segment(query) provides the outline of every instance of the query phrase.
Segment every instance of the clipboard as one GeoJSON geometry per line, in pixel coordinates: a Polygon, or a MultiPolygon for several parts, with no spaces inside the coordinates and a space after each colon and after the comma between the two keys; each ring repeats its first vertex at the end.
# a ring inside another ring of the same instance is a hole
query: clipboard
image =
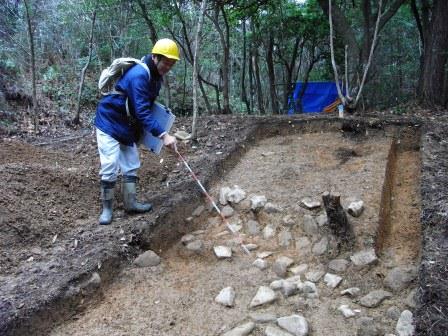
{"type": "MultiPolygon", "coordinates": [[[[162,128],[167,132],[169,132],[175,120],[175,116],[168,108],[161,104],[154,102],[152,109],[152,113],[154,117],[162,128]]],[[[141,143],[151,151],[158,155],[159,155],[163,146],[163,141],[159,138],[154,136],[149,132],[145,131],[141,143]]]]}

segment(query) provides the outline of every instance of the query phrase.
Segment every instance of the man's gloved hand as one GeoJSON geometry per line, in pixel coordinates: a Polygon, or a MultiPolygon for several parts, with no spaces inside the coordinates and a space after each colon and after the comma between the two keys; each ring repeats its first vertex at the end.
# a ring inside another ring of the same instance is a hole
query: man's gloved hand
{"type": "Polygon", "coordinates": [[[177,139],[173,136],[169,135],[171,134],[165,133],[162,138],[164,146],[166,146],[172,150],[174,150],[177,142],[177,139]]]}

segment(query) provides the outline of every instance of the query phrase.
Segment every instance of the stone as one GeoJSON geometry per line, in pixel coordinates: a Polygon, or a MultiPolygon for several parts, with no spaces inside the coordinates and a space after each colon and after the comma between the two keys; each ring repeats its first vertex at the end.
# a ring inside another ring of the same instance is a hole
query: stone
{"type": "Polygon", "coordinates": [[[328,247],[328,238],[324,236],[317,242],[316,242],[312,248],[312,253],[316,256],[320,256],[324,254],[327,251],[328,247]]]}
{"type": "Polygon", "coordinates": [[[392,293],[382,290],[374,290],[369,293],[360,299],[360,300],[359,304],[365,307],[372,308],[379,306],[383,300],[387,299],[392,297],[392,293]]]}
{"type": "Polygon", "coordinates": [[[293,267],[292,266],[289,270],[292,274],[297,275],[299,275],[305,273],[308,268],[308,264],[300,264],[300,265],[293,267]]]}
{"type": "Polygon", "coordinates": [[[396,267],[389,271],[384,280],[384,286],[389,289],[395,292],[398,292],[406,288],[417,276],[417,268],[412,266],[404,266],[400,267],[396,267]]]}
{"type": "Polygon", "coordinates": [[[186,245],[186,249],[193,252],[198,253],[202,252],[204,245],[204,243],[200,240],[195,240],[191,242],[190,242],[186,245]]]}
{"type": "Polygon", "coordinates": [[[257,258],[259,258],[263,259],[268,257],[274,254],[273,253],[272,251],[263,251],[258,253],[257,254],[257,258]]]}
{"type": "Polygon", "coordinates": [[[261,270],[263,270],[267,268],[268,266],[268,262],[266,260],[259,258],[258,258],[251,264],[261,270]]]}
{"type": "Polygon", "coordinates": [[[223,289],[222,289],[219,294],[215,297],[215,302],[228,307],[233,307],[234,305],[235,296],[235,292],[233,288],[231,287],[227,287],[223,289]]]}
{"type": "Polygon", "coordinates": [[[280,247],[282,247],[286,248],[290,246],[292,239],[293,238],[291,232],[290,233],[289,229],[286,228],[282,230],[281,230],[278,236],[278,243],[280,247]]]}
{"type": "Polygon", "coordinates": [[[183,236],[182,236],[181,240],[180,240],[183,245],[187,245],[190,242],[196,239],[197,238],[193,235],[191,234],[187,234],[183,236]]]}
{"type": "Polygon", "coordinates": [[[303,316],[298,314],[277,318],[277,324],[282,328],[286,330],[293,335],[298,336],[307,336],[309,331],[308,324],[306,320],[303,316]]]}
{"type": "Polygon", "coordinates": [[[92,292],[94,291],[101,286],[101,279],[100,275],[96,272],[94,272],[88,280],[81,285],[82,289],[87,292],[92,292]]]}
{"type": "Polygon", "coordinates": [[[342,273],[345,272],[349,264],[349,263],[347,260],[343,259],[334,259],[329,262],[328,267],[331,270],[338,273],[342,273]]]}
{"type": "Polygon", "coordinates": [[[161,258],[154,252],[150,250],[148,250],[142,254],[137,257],[134,261],[134,265],[138,267],[149,267],[156,266],[160,264],[161,258]]]}
{"type": "Polygon", "coordinates": [[[286,280],[282,282],[282,286],[281,291],[285,298],[293,295],[297,293],[299,289],[298,290],[298,286],[296,282],[286,280]]]}
{"type": "Polygon", "coordinates": [[[256,294],[252,300],[250,304],[251,309],[252,308],[266,304],[268,304],[274,302],[277,298],[277,297],[275,293],[271,288],[264,286],[260,286],[256,294]]]}
{"type": "Polygon", "coordinates": [[[373,318],[369,317],[362,317],[357,320],[358,327],[357,332],[357,336],[380,336],[381,334],[380,330],[378,328],[375,324],[373,318]]]}
{"type": "Polygon", "coordinates": [[[177,139],[178,139],[182,141],[189,140],[191,138],[191,134],[188,133],[188,132],[181,130],[177,131],[173,134],[177,139]]]}
{"type": "Polygon", "coordinates": [[[283,286],[283,282],[286,280],[281,279],[280,280],[276,280],[272,281],[269,287],[274,290],[278,290],[282,288],[283,286]]]}
{"type": "Polygon", "coordinates": [[[417,305],[416,299],[417,289],[413,289],[408,295],[405,300],[405,303],[408,307],[413,309],[416,308],[416,303],[417,305]]]}
{"type": "Polygon", "coordinates": [[[315,283],[309,281],[305,281],[304,283],[299,286],[299,290],[303,293],[305,297],[310,298],[314,298],[318,297],[318,292],[315,283]]]}
{"type": "Polygon", "coordinates": [[[399,336],[413,336],[415,331],[415,327],[413,323],[413,316],[412,312],[408,310],[404,310],[401,314],[396,326],[396,331],[398,335],[399,336]]]}
{"type": "Polygon", "coordinates": [[[258,247],[258,245],[251,243],[243,245],[245,246],[247,250],[252,251],[256,250],[258,247]]]}
{"type": "Polygon", "coordinates": [[[265,330],[265,336],[291,336],[293,335],[289,333],[278,328],[274,326],[267,326],[265,330]]]}
{"type": "Polygon", "coordinates": [[[321,227],[327,224],[328,220],[328,218],[326,214],[326,213],[322,214],[321,214],[316,217],[316,223],[317,223],[319,227],[321,227]]]}
{"type": "Polygon", "coordinates": [[[254,220],[248,220],[245,225],[246,232],[250,235],[254,236],[259,234],[260,232],[260,227],[258,222],[254,220]]]}
{"type": "Polygon", "coordinates": [[[311,247],[311,242],[309,238],[307,237],[300,237],[296,239],[296,249],[300,251],[300,252],[304,254],[308,253],[309,249],[310,245],[311,247]]]}
{"type": "Polygon", "coordinates": [[[348,205],[347,211],[351,216],[355,217],[359,217],[362,213],[364,209],[364,204],[362,200],[358,201],[352,202],[348,205]]]}
{"type": "Polygon", "coordinates": [[[235,185],[234,185],[232,189],[231,189],[226,193],[226,197],[227,201],[233,203],[233,204],[237,204],[239,203],[246,198],[246,194],[239,186],[235,185]]]}
{"type": "Polygon", "coordinates": [[[221,214],[225,217],[227,218],[233,216],[233,215],[235,212],[233,208],[229,205],[224,206],[221,210],[221,214]]]}
{"type": "Polygon", "coordinates": [[[304,215],[303,220],[303,230],[306,234],[311,235],[319,234],[318,233],[319,231],[318,226],[314,218],[310,215],[304,215]]]}
{"type": "Polygon", "coordinates": [[[310,198],[305,198],[300,201],[300,206],[304,207],[305,209],[312,210],[321,207],[321,205],[320,201],[317,201],[310,198]]]}
{"type": "Polygon", "coordinates": [[[219,203],[222,205],[226,205],[227,203],[227,194],[232,190],[228,187],[223,187],[220,189],[219,196],[219,203]]]}
{"type": "Polygon", "coordinates": [[[350,309],[348,305],[342,305],[338,307],[338,310],[341,311],[341,312],[345,318],[348,318],[356,316],[356,314],[358,314],[362,311],[354,309],[356,310],[354,310],[350,309]]]}
{"type": "Polygon", "coordinates": [[[341,291],[340,294],[343,295],[348,295],[352,297],[355,297],[359,295],[360,293],[360,289],[356,287],[352,287],[341,291]]]}
{"type": "Polygon", "coordinates": [[[294,262],[291,258],[283,256],[277,258],[273,265],[273,270],[276,274],[278,276],[282,278],[286,276],[287,271],[288,267],[294,263],[294,262]]]}
{"type": "Polygon", "coordinates": [[[224,334],[223,336],[246,336],[250,334],[255,327],[255,323],[251,322],[248,322],[229,331],[224,334]]]}
{"type": "Polygon", "coordinates": [[[215,246],[213,247],[215,255],[220,259],[226,258],[230,258],[232,255],[232,249],[226,246],[215,246]]]}
{"type": "Polygon", "coordinates": [[[263,230],[263,237],[266,241],[267,240],[275,236],[275,227],[273,225],[269,224],[268,225],[267,224],[263,230]]]}
{"type": "Polygon", "coordinates": [[[332,288],[333,289],[337,287],[340,283],[342,281],[342,277],[330,273],[326,273],[324,277],[324,281],[328,287],[332,288]]]}
{"type": "Polygon", "coordinates": [[[265,196],[263,195],[255,195],[250,198],[251,203],[251,208],[254,212],[263,208],[267,202],[267,200],[265,196]]]}
{"type": "Polygon", "coordinates": [[[296,223],[294,217],[291,215],[287,215],[282,218],[282,224],[287,227],[291,227],[295,226],[296,223]]]}
{"type": "Polygon", "coordinates": [[[305,273],[305,278],[310,281],[315,282],[317,282],[324,276],[325,272],[325,267],[321,264],[316,267],[305,273]]]}
{"type": "Polygon", "coordinates": [[[378,261],[375,251],[372,247],[371,249],[364,250],[356,253],[350,257],[351,260],[354,265],[358,267],[362,267],[374,264],[378,261]]]}
{"type": "Polygon", "coordinates": [[[267,202],[264,207],[264,211],[269,214],[278,213],[282,212],[282,209],[278,206],[270,202],[267,202]]]}
{"type": "Polygon", "coordinates": [[[392,306],[388,308],[386,312],[386,316],[390,319],[395,321],[398,320],[401,314],[401,313],[400,309],[396,306],[392,306]]]}

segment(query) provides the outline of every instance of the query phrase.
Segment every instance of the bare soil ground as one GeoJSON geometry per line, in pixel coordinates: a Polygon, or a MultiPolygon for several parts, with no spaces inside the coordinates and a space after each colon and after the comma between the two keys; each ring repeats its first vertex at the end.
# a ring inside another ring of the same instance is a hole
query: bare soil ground
{"type": "MultiPolygon", "coordinates": [[[[104,228],[96,225],[99,211],[96,146],[91,132],[73,141],[52,143],[51,139],[31,139],[35,143],[50,143],[43,146],[36,146],[17,139],[4,138],[0,147],[1,190],[0,209],[2,238],[0,245],[0,283],[2,295],[0,301],[1,335],[46,334],[59,321],[76,320],[52,330],[54,335],[92,335],[104,333],[126,335],[153,334],[147,330],[163,335],[204,335],[203,329],[215,334],[224,331],[246,317],[248,300],[260,283],[265,284],[271,277],[251,267],[251,259],[238,252],[232,262],[217,262],[210,251],[199,257],[182,254],[176,241],[183,234],[202,227],[208,223],[204,217],[192,225],[184,221],[202,201],[197,188],[173,154],[163,153],[162,160],[148,152],[142,155],[142,168],[140,174],[141,196],[155,203],[156,210],[149,215],[129,216],[122,212],[118,197],[114,225],[104,228]],[[149,247],[162,255],[162,266],[149,270],[128,267],[135,255],[149,247]],[[212,302],[220,287],[229,282],[242,294],[237,296],[238,309],[224,310],[212,302]],[[90,288],[87,281],[95,270],[102,278],[101,290],[90,288]]],[[[181,149],[205,185],[217,187],[226,184],[238,184],[250,192],[261,192],[288,211],[299,211],[297,201],[300,196],[318,196],[325,189],[341,189],[344,194],[363,198],[367,205],[366,211],[356,227],[359,231],[357,248],[376,243],[370,220],[376,222],[381,201],[381,191],[378,186],[384,166],[388,138],[383,136],[352,139],[342,137],[339,142],[326,142],[330,133],[341,129],[340,122],[331,119],[316,122],[294,119],[292,124],[285,119],[252,119],[233,117],[212,117],[201,120],[201,132],[197,143],[184,145],[181,149]],[[333,153],[339,145],[358,154],[345,161],[333,153]],[[307,128],[317,128],[328,125],[324,134],[307,135],[307,128]],[[247,150],[247,154],[235,170],[230,170],[247,150]],[[267,143],[258,144],[253,140],[266,138],[267,143]],[[259,123],[265,125],[258,131],[254,131],[259,123]],[[371,165],[363,162],[368,157],[371,165]],[[293,126],[304,131],[293,130],[293,126]]],[[[381,255],[394,256],[393,264],[406,263],[419,257],[419,208],[418,185],[419,160],[414,151],[405,150],[398,156],[391,215],[393,225],[388,230],[381,255]]],[[[446,216],[441,199],[435,197],[424,187],[422,193],[424,243],[422,257],[424,266],[421,272],[419,290],[423,299],[416,310],[419,334],[425,335],[425,324],[434,319],[430,335],[444,335],[439,332],[446,323],[436,316],[445,316],[447,300],[442,296],[438,303],[435,294],[425,285],[438,284],[441,289],[446,281],[439,274],[443,274],[446,261],[436,265],[432,261],[440,261],[440,254],[433,255],[446,239],[446,216]],[[432,234],[425,225],[429,219],[433,228],[436,215],[444,223],[437,246],[425,239],[432,234]],[[440,314],[432,308],[442,301],[440,314]]],[[[438,195],[446,195],[445,178],[430,154],[423,154],[422,181],[432,180],[431,189],[442,188],[438,195]]],[[[368,123],[353,121],[349,135],[373,126],[372,135],[378,128],[385,134],[400,125],[412,125],[420,122],[405,120],[368,123]]],[[[447,156],[444,144],[432,136],[429,151],[437,148],[438,161],[447,156]]],[[[381,263],[364,276],[381,277],[388,265],[381,263]]],[[[296,304],[286,301],[275,308],[286,311],[296,304]]],[[[443,139],[445,128],[441,127],[439,133],[426,131],[443,139]]],[[[347,284],[364,280],[347,276],[347,284]]],[[[333,303],[327,307],[336,319],[333,303]]],[[[216,228],[207,228],[207,234],[215,233],[216,228]]],[[[205,235],[204,241],[212,241],[213,236],[205,235]]],[[[391,330],[391,321],[384,324],[391,330]]],[[[264,248],[264,242],[254,241],[264,248]]],[[[324,327],[316,335],[326,332],[324,327]]],[[[397,306],[404,303],[398,299],[397,306]]]]}

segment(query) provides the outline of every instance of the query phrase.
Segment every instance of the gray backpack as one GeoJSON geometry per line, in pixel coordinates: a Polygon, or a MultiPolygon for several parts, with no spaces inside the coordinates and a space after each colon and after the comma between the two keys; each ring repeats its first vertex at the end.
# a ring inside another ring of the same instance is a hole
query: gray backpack
{"type": "Polygon", "coordinates": [[[98,83],[98,87],[102,95],[117,94],[123,95],[124,93],[115,90],[114,87],[118,79],[131,67],[136,64],[141,65],[147,72],[150,77],[150,71],[147,65],[141,60],[133,58],[128,57],[126,58],[121,58],[115,59],[109,67],[103,70],[100,76],[98,83]]]}

